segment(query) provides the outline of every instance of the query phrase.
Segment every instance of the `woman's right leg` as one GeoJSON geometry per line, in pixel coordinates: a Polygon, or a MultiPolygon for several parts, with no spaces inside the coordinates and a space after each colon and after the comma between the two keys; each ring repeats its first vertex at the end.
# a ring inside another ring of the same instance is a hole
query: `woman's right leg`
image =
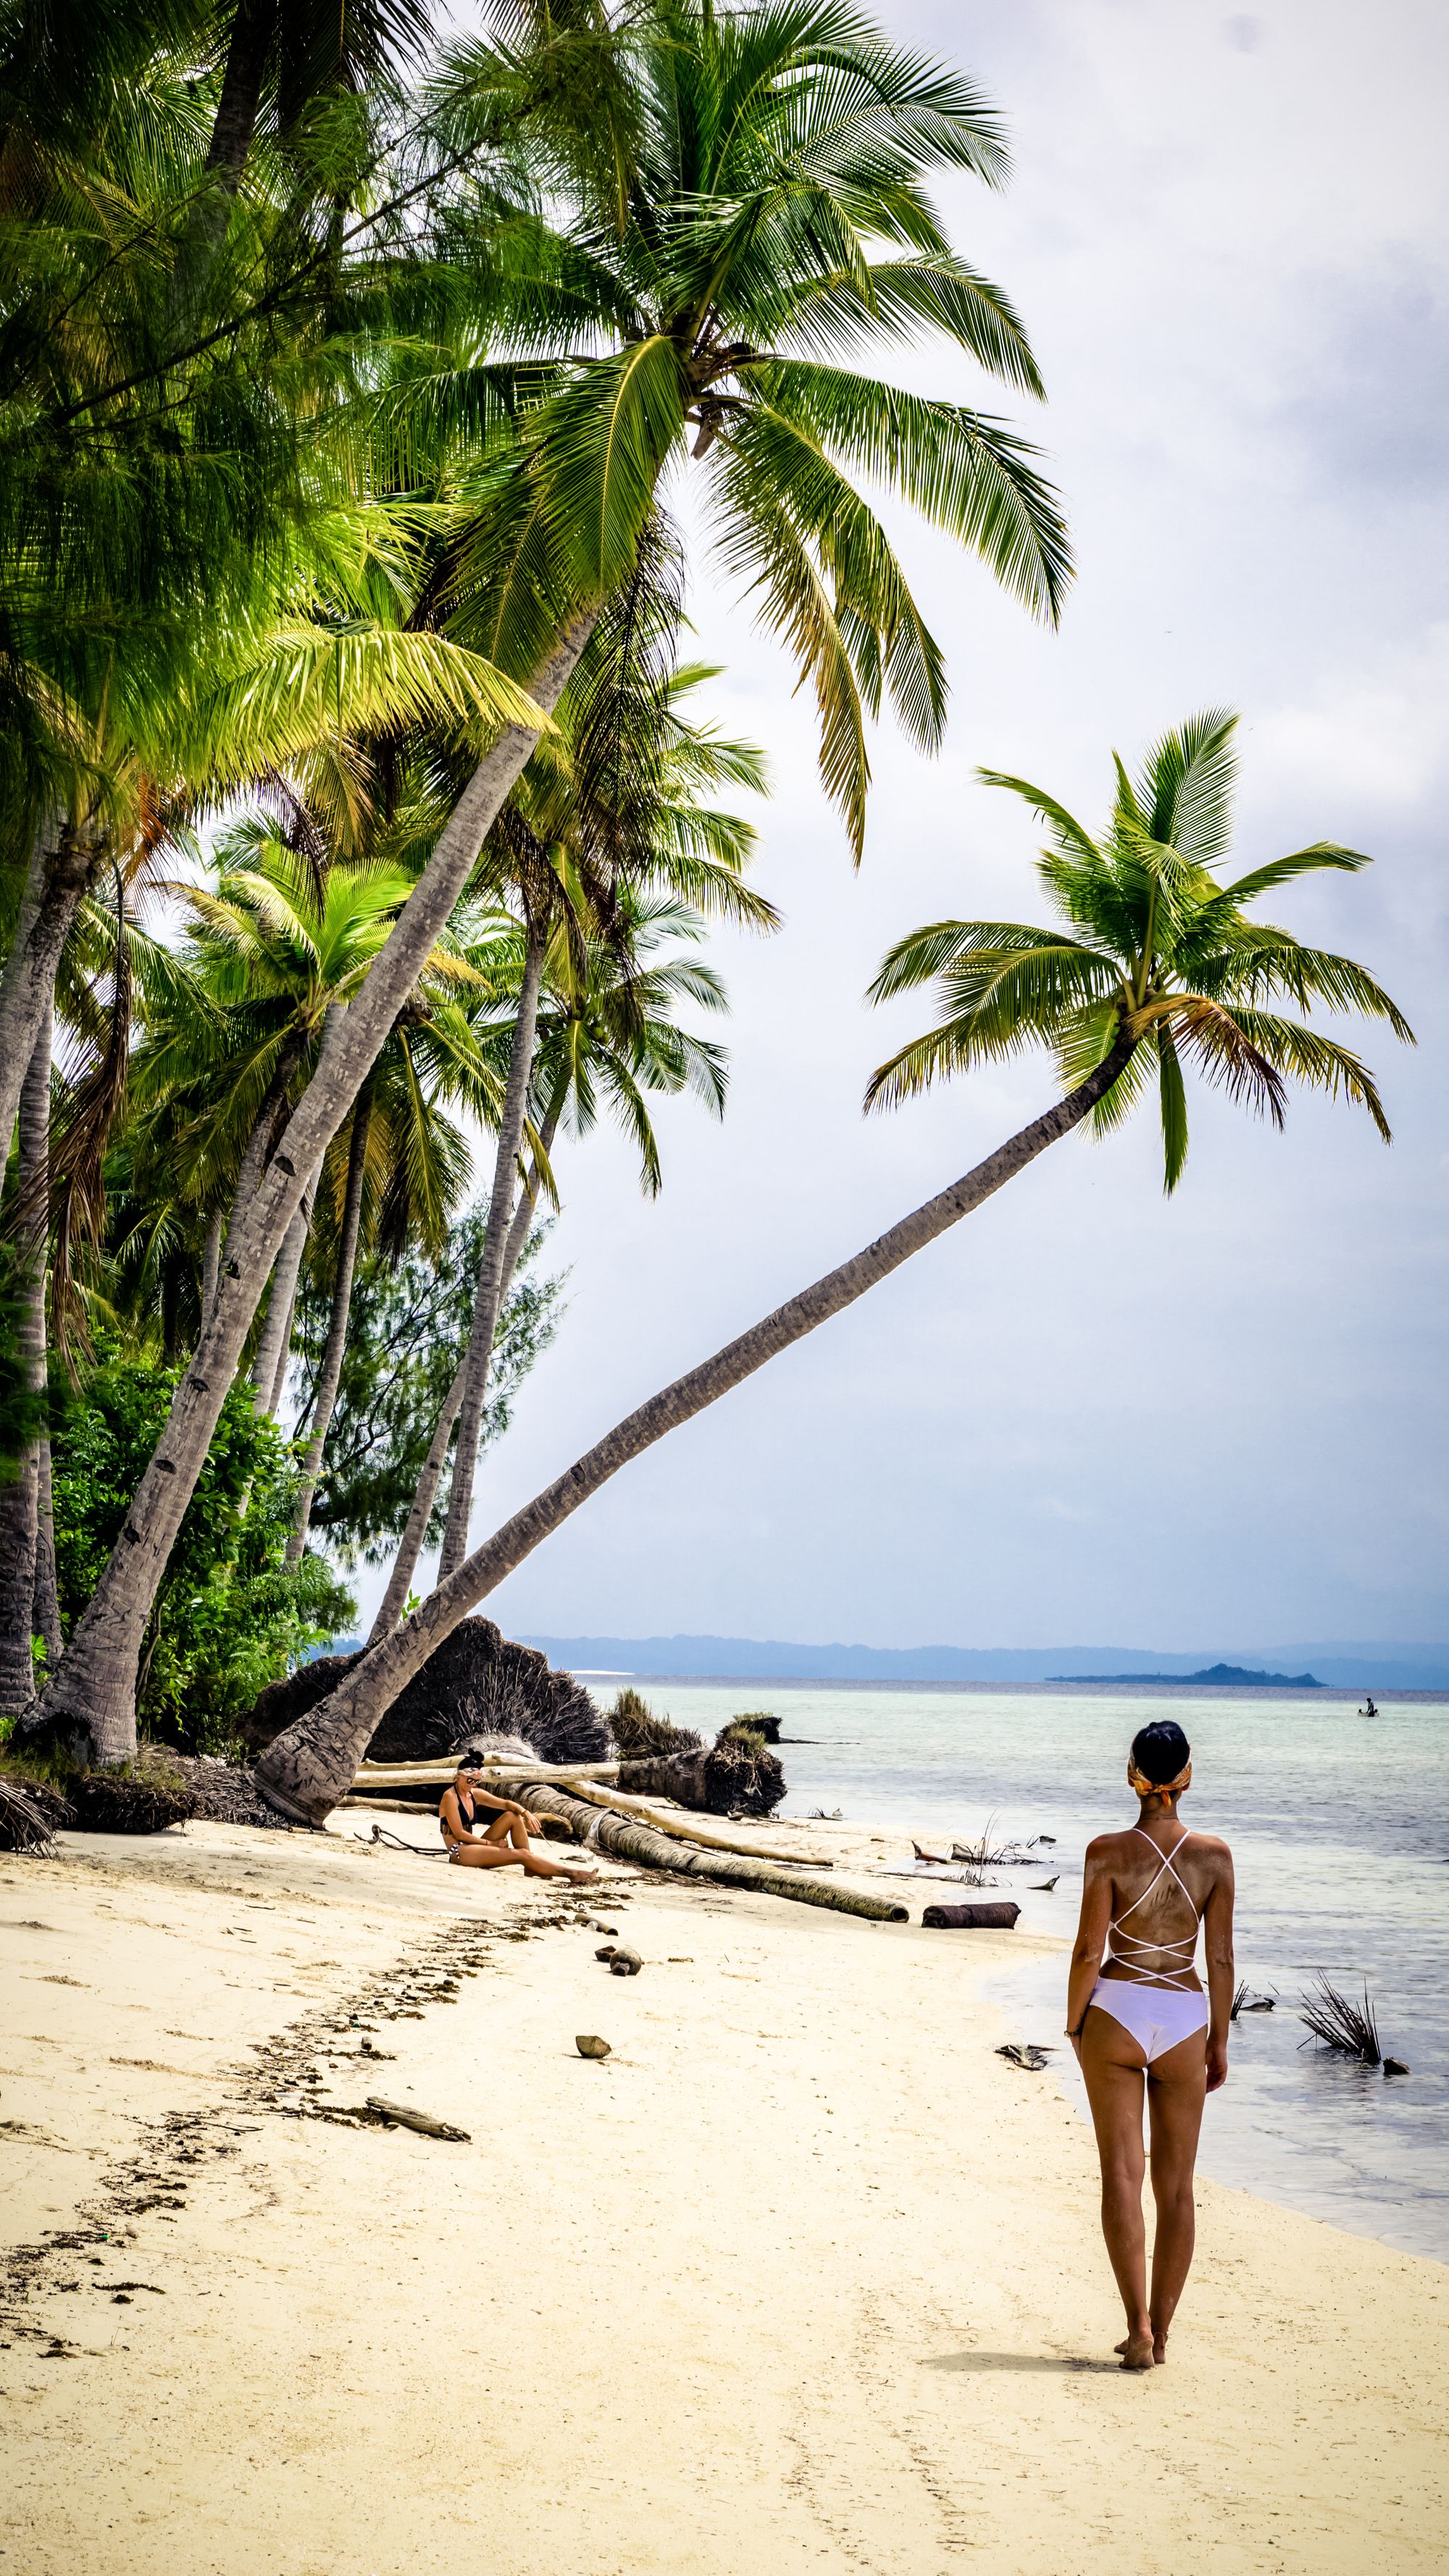
{"type": "Polygon", "coordinates": [[[1149,2070],[1150,2169],[1156,2214],[1150,2305],[1156,2360],[1163,2361],[1169,2328],[1192,2262],[1195,2236],[1194,2170],[1206,2089],[1206,2033],[1200,2030],[1155,2060],[1149,2070]]]}
{"type": "Polygon", "coordinates": [[[465,1866],[492,1867],[518,1865],[529,1875],[547,1878],[563,1877],[576,1885],[592,1884],[598,1874],[592,1867],[555,1863],[531,1851],[525,1836],[521,1849],[508,1840],[496,1843],[486,1839],[456,1846],[457,1861],[465,1866]]]}
{"type": "Polygon", "coordinates": [[[1083,2030],[1080,2060],[1097,2138],[1102,2178],[1102,2228],[1126,2316],[1127,2338],[1120,2350],[1126,2369],[1151,2368],[1153,2356],[1153,2333],[1147,2298],[1145,2235],[1142,2198],[1145,2164],[1143,2133],[1144,2054],[1128,2031],[1100,2007],[1088,2009],[1083,2030]]]}

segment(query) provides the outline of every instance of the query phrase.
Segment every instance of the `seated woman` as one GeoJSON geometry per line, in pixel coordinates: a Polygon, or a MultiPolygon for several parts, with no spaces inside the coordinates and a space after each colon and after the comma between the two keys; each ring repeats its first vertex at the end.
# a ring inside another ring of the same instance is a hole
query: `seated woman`
{"type": "Polygon", "coordinates": [[[484,1788],[479,1777],[460,1763],[455,1779],[440,1801],[439,1819],[450,1862],[476,1866],[520,1865],[529,1876],[563,1877],[573,1885],[591,1885],[597,1874],[594,1869],[554,1862],[532,1852],[529,1842],[530,1828],[542,1833],[542,1820],[512,1799],[498,1797],[484,1788]],[[488,1820],[481,1834],[474,1828],[484,1820],[480,1811],[488,1811],[488,1820]]]}

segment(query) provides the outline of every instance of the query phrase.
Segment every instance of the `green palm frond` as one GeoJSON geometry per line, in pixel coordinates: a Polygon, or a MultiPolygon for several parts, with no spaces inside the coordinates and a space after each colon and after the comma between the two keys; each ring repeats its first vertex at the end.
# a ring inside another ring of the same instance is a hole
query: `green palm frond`
{"type": "Polygon", "coordinates": [[[937,989],[940,1024],[896,1053],[871,1079],[865,1106],[894,1105],[953,1073],[1037,1043],[1052,1047],[1064,1089],[1075,1089],[1129,1036],[1133,1051],[1090,1117],[1091,1132],[1106,1136],[1126,1118],[1156,1080],[1167,1192],[1177,1187],[1188,1155],[1186,1066],[1281,1128],[1290,1078],[1363,1108],[1388,1142],[1388,1123],[1373,1074],[1343,1043],[1259,1007],[1272,995],[1384,1021],[1403,1043],[1413,1034],[1393,999],[1355,959],[1300,943],[1287,929],[1251,920],[1245,906],[1282,883],[1319,868],[1353,871],[1368,863],[1361,854],[1321,842],[1222,885],[1212,869],[1230,845],[1234,715],[1217,708],[1162,736],[1134,780],[1114,754],[1115,795],[1110,832],[1098,843],[1059,801],[1015,775],[983,769],[981,779],[1024,800],[1048,826],[1052,844],[1038,864],[1038,877],[1077,939],[1015,922],[945,921],[926,925],[892,946],[869,991],[874,1003],[929,982],[937,989]]]}

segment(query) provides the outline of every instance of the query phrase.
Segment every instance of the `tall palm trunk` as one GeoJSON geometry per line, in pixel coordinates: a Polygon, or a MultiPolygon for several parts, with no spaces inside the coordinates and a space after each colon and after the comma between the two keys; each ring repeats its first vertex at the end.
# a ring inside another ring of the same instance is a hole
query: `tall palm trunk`
{"type": "MultiPolygon", "coordinates": [[[[462,1395],[467,1362],[465,1356],[449,1388],[435,1430],[387,1588],[366,1642],[370,1647],[393,1630],[402,1616],[425,1539],[462,1395]]],[[[506,1297],[523,1250],[541,1186],[541,1164],[536,1156],[507,1237],[503,1293],[506,1297]]],[[[551,1147],[563,1106],[564,1090],[561,1085],[539,1132],[541,1151],[546,1157],[551,1147]]]]}
{"type": "Polygon", "coordinates": [[[39,1445],[37,1489],[37,1532],[35,1573],[34,1632],[45,1641],[47,1671],[55,1671],[62,1652],[54,1530],[54,1513],[51,1448],[48,1433],[42,1433],[39,1445]]]}
{"type": "Polygon", "coordinates": [[[507,1244],[513,1208],[515,1182],[536,1045],[538,1006],[547,942],[547,922],[530,920],[517,1018],[514,1028],[484,1244],[464,1373],[447,1521],[440,1555],[439,1581],[453,1574],[466,1556],[479,1438],[490,1363],[504,1291],[507,1244]]]}
{"type": "Polygon", "coordinates": [[[339,1384],[346,1343],[363,1201],[371,1101],[364,1092],[354,1112],[331,1309],[293,1528],[287,1543],[285,1562],[289,1567],[299,1563],[305,1549],[311,1509],[339,1384]]]}
{"type": "MultiPolygon", "coordinates": [[[[31,1394],[43,1393],[46,1379],[46,1271],[52,1012],[47,1001],[20,1094],[19,1109],[20,1300],[17,1337],[25,1381],[31,1394]]],[[[15,1475],[0,1486],[0,1711],[16,1714],[30,1703],[34,1689],[32,1642],[35,1624],[40,1490],[40,1437],[30,1440],[15,1475]]]]}
{"type": "Polygon", "coordinates": [[[1102,1065],[1078,1087],[942,1193],[709,1359],[638,1408],[489,1539],[397,1631],[368,1650],[335,1691],[269,1746],[257,1764],[257,1777],[268,1797],[285,1812],[320,1821],[347,1791],[359,1760],[388,1707],[463,1617],[614,1474],[671,1430],[698,1414],[822,1323],[839,1313],[993,1195],[1051,1145],[1078,1126],[1123,1070],[1136,1042],[1125,1030],[1102,1065]]]}
{"type": "Polygon", "coordinates": [[[266,60],[276,14],[273,0],[238,0],[223,75],[221,92],[207,156],[207,170],[216,173],[229,194],[236,194],[249,153],[259,110],[266,60]]]}
{"type": "MultiPolygon", "coordinates": [[[[77,1739],[98,1761],[125,1758],[134,1750],[137,1663],[145,1628],[263,1289],[312,1172],[344,1120],[469,878],[486,836],[538,741],[538,730],[510,724],[476,768],[392,932],[350,1005],[329,1019],[315,1069],[246,1208],[238,1207],[222,1266],[217,1298],[124,1525],[120,1540],[35,1714],[33,1726],[77,1739]]],[[[595,612],[575,619],[529,686],[536,705],[550,714],[593,629],[595,612]]]]}
{"type": "Polygon", "coordinates": [[[19,1108],[20,1094],[42,1030],[52,1014],[56,974],[62,951],[92,871],[94,852],[64,829],[54,852],[47,847],[51,828],[43,822],[35,837],[14,940],[0,979],[0,1166],[7,1159],[19,1108]]]}
{"type": "Polygon", "coordinates": [[[310,1178],[308,1191],[291,1220],[273,1274],[271,1295],[253,1369],[255,1415],[275,1414],[289,1354],[298,1280],[310,1225],[312,1193],[310,1178]]]}
{"type": "Polygon", "coordinates": [[[412,1580],[422,1550],[463,1392],[466,1370],[466,1358],[455,1372],[437,1422],[387,1588],[367,1640],[369,1648],[395,1629],[406,1605],[412,1580]]]}
{"type": "Polygon", "coordinates": [[[215,1301],[219,1275],[222,1237],[223,1215],[221,1208],[217,1207],[208,1216],[204,1238],[200,1304],[203,1322],[215,1301]]]}

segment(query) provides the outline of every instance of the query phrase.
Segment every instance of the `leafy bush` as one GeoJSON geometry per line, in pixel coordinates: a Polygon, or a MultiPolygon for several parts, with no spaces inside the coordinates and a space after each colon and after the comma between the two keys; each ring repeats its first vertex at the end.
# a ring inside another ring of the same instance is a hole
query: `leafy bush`
{"type": "MultiPolygon", "coordinates": [[[[248,1387],[230,1390],[148,1626],[142,1652],[138,1710],[143,1733],[193,1751],[234,1752],[239,1718],[265,1683],[355,1619],[357,1606],[324,1559],[309,1554],[294,1571],[283,1564],[298,1479],[293,1448],[269,1419],[256,1419],[248,1387]]],[[[180,1372],[108,1356],[95,1369],[53,1433],[56,1557],[62,1628],[68,1637],[120,1536],[132,1499],[162,1428],[180,1372]]]]}

